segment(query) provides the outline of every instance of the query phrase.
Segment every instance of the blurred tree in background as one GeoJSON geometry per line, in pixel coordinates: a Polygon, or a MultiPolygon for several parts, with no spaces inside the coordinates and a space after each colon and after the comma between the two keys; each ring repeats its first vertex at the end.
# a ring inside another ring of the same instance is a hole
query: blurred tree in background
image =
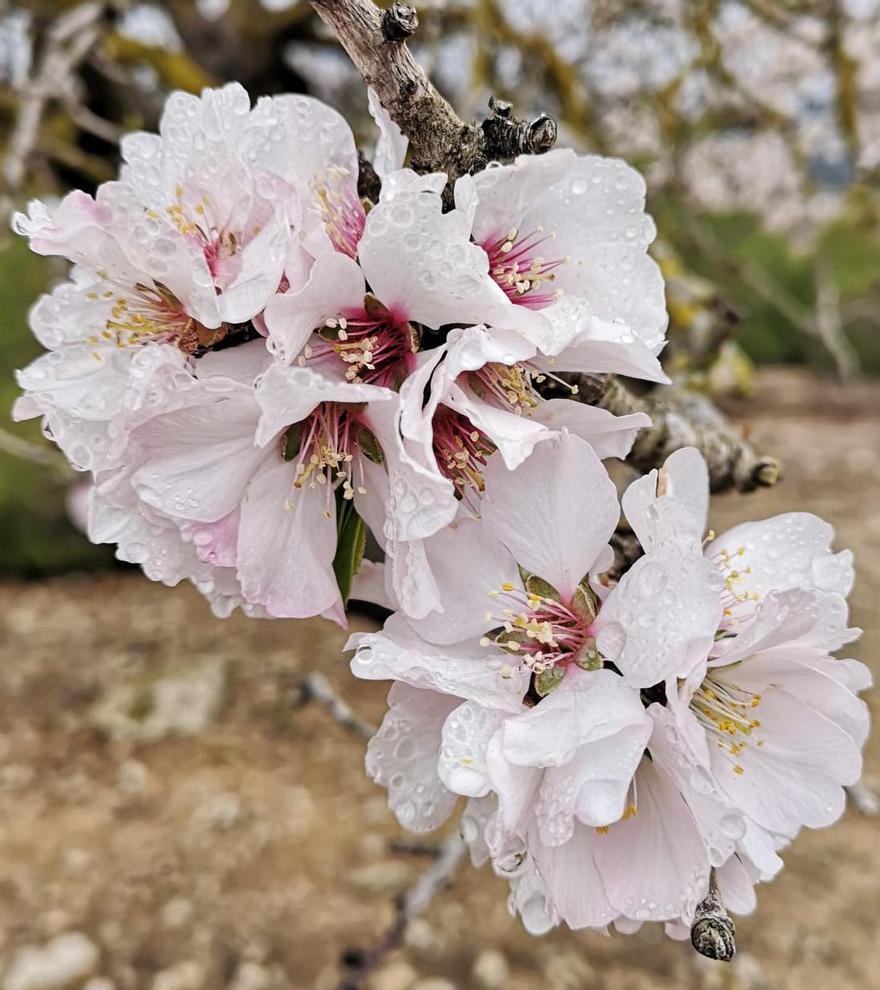
{"type": "MultiPolygon", "coordinates": [[[[752,362],[805,362],[819,371],[844,375],[880,373],[880,0],[422,0],[414,53],[463,117],[482,117],[490,93],[512,101],[525,117],[546,111],[560,122],[560,145],[624,156],[644,171],[660,236],[654,251],[667,276],[671,327],[668,368],[688,383],[718,393],[749,391],[752,362]]],[[[363,134],[369,133],[363,87],[349,60],[305,3],[294,0],[94,0],[0,0],[0,214],[5,229],[11,212],[29,197],[53,198],[76,186],[90,190],[116,173],[119,135],[132,129],[155,129],[166,93],[178,87],[192,91],[236,78],[253,94],[308,91],[338,107],[363,134]]],[[[42,574],[106,560],[104,551],[87,547],[63,520],[62,505],[69,482],[48,463],[33,463],[11,452],[18,440],[39,440],[34,426],[4,428],[0,456],[0,571],[42,574]]],[[[16,392],[12,374],[39,350],[26,327],[27,306],[60,272],[5,233],[0,233],[0,299],[4,320],[0,360],[0,404],[5,418],[16,392]]]]}

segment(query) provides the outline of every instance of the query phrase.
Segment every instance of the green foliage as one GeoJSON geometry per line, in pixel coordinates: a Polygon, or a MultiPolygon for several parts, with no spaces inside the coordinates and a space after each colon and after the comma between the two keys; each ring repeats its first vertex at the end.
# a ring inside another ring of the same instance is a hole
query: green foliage
{"type": "Polygon", "coordinates": [[[660,231],[674,243],[687,269],[710,280],[739,313],[743,321],[736,337],[739,344],[758,363],[807,363],[821,370],[833,370],[833,364],[820,340],[799,328],[786,311],[788,305],[812,320],[815,306],[815,269],[818,257],[826,266],[838,290],[846,335],[856,349],[864,374],[880,374],[880,330],[877,323],[868,321],[867,314],[880,312],[880,236],[873,225],[847,216],[827,226],[809,251],[799,251],[785,234],[766,230],[757,215],[741,212],[700,216],[698,220],[721,250],[708,252],[679,220],[682,213],[674,200],[667,198],[653,205],[660,231]],[[743,273],[748,268],[772,286],[774,299],[765,298],[743,273]]]}

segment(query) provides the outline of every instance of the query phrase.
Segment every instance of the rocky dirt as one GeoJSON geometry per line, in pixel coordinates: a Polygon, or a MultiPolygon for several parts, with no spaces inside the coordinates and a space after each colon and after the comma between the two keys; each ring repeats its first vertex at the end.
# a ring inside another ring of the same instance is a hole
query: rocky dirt
{"type": "MultiPolygon", "coordinates": [[[[296,685],[309,671],[321,670],[360,716],[378,722],[383,710],[385,686],[352,681],[340,652],[345,633],[327,624],[213,619],[194,590],[157,587],[133,571],[0,587],[0,982],[1,990],[42,990],[84,986],[89,990],[308,990],[334,990],[341,978],[340,955],[347,947],[371,945],[393,918],[393,898],[426,868],[425,856],[395,848],[401,834],[385,807],[384,794],[362,772],[363,743],[316,706],[295,707],[296,685]]],[[[372,990],[582,990],[785,990],[868,990],[879,985],[880,821],[850,809],[836,828],[803,835],[787,855],[787,869],[760,893],[757,915],[738,922],[739,953],[733,965],[709,964],[652,928],[632,937],[558,932],[540,941],[527,936],[505,910],[505,885],[488,872],[463,868],[372,978],[372,990]]],[[[756,440],[787,463],[787,481],[770,493],[716,500],[714,528],[792,508],[813,509],[836,524],[840,544],[856,548],[860,575],[854,599],[855,620],[868,631],[854,652],[880,671],[880,499],[880,387],[818,384],[794,372],[763,374],[756,401],[748,407],[756,440]]],[[[880,787],[880,743],[876,736],[868,751],[867,781],[880,787]]]]}

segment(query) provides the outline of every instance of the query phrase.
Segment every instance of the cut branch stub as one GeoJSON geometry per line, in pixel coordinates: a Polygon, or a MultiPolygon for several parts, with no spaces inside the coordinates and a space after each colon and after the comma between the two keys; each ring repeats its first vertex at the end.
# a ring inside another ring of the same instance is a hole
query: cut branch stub
{"type": "Polygon", "coordinates": [[[691,931],[691,941],[694,948],[699,954],[714,960],[728,962],[732,959],[736,951],[735,938],[735,925],[724,907],[717,882],[716,873],[713,867],[710,872],[709,890],[706,897],[697,906],[691,931]]]}
{"type": "Polygon", "coordinates": [[[541,154],[552,148],[555,143],[557,135],[557,126],[555,121],[544,114],[532,121],[520,121],[512,115],[512,104],[491,97],[489,101],[490,116],[482,122],[481,126],[486,142],[490,160],[506,160],[522,153],[541,154]]]}
{"type": "Polygon", "coordinates": [[[430,81],[404,42],[409,24],[415,29],[415,11],[407,4],[395,4],[383,13],[372,0],[310,0],[312,6],[337,37],[368,86],[373,88],[382,104],[410,142],[412,168],[419,173],[445,172],[451,184],[460,176],[478,171],[492,161],[505,161],[523,153],[539,154],[551,148],[556,138],[556,122],[543,115],[531,121],[521,120],[513,116],[509,105],[493,101],[491,116],[481,124],[463,122],[430,81]]]}
{"type": "Polygon", "coordinates": [[[382,20],[382,32],[386,41],[393,42],[402,42],[415,33],[418,26],[418,15],[414,7],[404,3],[395,3],[385,11],[382,20]]]}

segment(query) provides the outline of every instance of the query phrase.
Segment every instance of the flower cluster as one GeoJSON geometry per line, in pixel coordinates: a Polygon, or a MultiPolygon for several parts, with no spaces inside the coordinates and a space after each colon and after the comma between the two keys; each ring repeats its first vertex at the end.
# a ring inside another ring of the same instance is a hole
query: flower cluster
{"type": "Polygon", "coordinates": [[[664,921],[671,935],[686,935],[714,867],[726,906],[741,913],[754,907],[753,884],[773,877],[782,864],[778,852],[803,828],[835,822],[843,810],[844,786],[858,780],[868,723],[867,706],[856,696],[871,680],[863,664],[830,656],[859,633],[846,622],[852,571],[849,552],[830,552],[831,528],[811,514],[791,513],[704,538],[709,478],[700,453],[687,447],[627,489],[622,506],[646,553],[613,587],[602,578],[610,563],[608,540],[620,518],[616,493],[598,457],[583,440],[568,434],[541,444],[528,460],[502,479],[492,464],[480,520],[463,519],[425,543],[446,611],[419,619],[396,612],[381,632],[354,635],[352,669],[359,678],[394,679],[385,720],[368,748],[367,769],[388,790],[391,807],[405,828],[434,829],[465,796],[464,832],[476,864],[487,860],[511,883],[510,906],[536,934],[556,924],[630,931],[645,921],[664,921]]]}
{"type": "Polygon", "coordinates": [[[188,577],[223,615],[238,605],[252,613],[281,617],[332,616],[340,622],[367,525],[389,557],[389,591],[417,615],[442,608],[421,544],[462,514],[477,514],[488,464],[499,460],[512,470],[543,440],[568,430],[591,441],[603,455],[625,455],[645,416],[622,417],[542,394],[542,385],[561,371],[614,371],[664,381],[658,358],[666,327],[662,280],[646,249],[654,234],[640,176],[620,161],[559,151],[462,178],[454,185],[455,209],[443,209],[444,174],[420,175],[402,167],[407,143],[371,93],[371,107],[381,132],[373,161],[383,181],[378,203],[365,202],[358,194],[358,158],[352,133],[338,113],[312,98],[290,95],[261,100],[253,107],[241,86],[231,85],[196,96],[173,94],[156,135],[140,133],[125,138],[120,179],[100,186],[95,197],[72,192],[52,211],[37,201],[14,224],[36,251],[73,261],[71,277],[34,306],[30,324],[48,352],[21,373],[17,418],[42,416],[45,430],[77,469],[94,475],[88,532],[94,541],[116,543],[120,558],[140,564],[149,577],[171,584],[188,577]]]}
{"type": "Polygon", "coordinates": [[[371,93],[381,194],[374,203],[361,196],[354,136],[337,112],[306,96],[250,100],[241,86],[170,98],[158,133],[126,137],[120,176],[90,196],[72,192],[52,211],[36,201],[14,224],[37,252],[70,259],[71,277],[33,307],[31,326],[48,351],[21,373],[17,418],[37,417],[77,470],[92,473],[88,533],[165,584],[191,580],[222,616],[236,607],[268,617],[326,616],[343,624],[350,594],[393,609],[382,631],[353,637],[355,675],[394,681],[389,710],[366,761],[404,827],[420,830],[439,826],[465,796],[464,830],[476,863],[487,860],[511,882],[511,905],[537,933],[561,921],[577,928],[665,921],[674,933],[689,925],[714,867],[729,907],[749,910],[754,882],[777,872],[780,850],[804,826],[823,826],[841,814],[844,785],[857,779],[868,717],[856,693],[868,683],[863,666],[830,655],[855,635],[846,623],[851,557],[830,552],[830,528],[799,512],[739,528],[705,543],[708,473],[698,452],[684,449],[625,491],[622,508],[646,553],[616,584],[608,576],[621,506],[602,459],[626,456],[647,416],[618,416],[576,401],[565,372],[612,372],[659,383],[666,322],[662,279],[646,250],[654,234],[641,177],[621,161],[558,150],[460,178],[449,191],[445,174],[422,175],[403,167],[407,143],[371,93]],[[362,565],[367,528],[384,553],[385,565],[362,565]]]}

